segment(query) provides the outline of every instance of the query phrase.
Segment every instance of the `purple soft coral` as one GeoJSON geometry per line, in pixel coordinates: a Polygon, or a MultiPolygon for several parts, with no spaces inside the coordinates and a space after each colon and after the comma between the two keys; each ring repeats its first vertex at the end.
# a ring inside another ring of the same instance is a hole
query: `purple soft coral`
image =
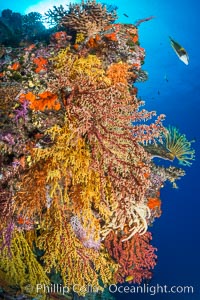
{"type": "Polygon", "coordinates": [[[24,101],[22,104],[20,109],[15,110],[16,115],[15,116],[15,120],[18,124],[18,121],[21,117],[25,122],[27,118],[28,108],[29,103],[28,101],[24,101]]]}
{"type": "Polygon", "coordinates": [[[3,243],[1,244],[0,251],[4,251],[3,250],[6,246],[8,250],[8,253],[11,257],[11,253],[10,249],[11,245],[12,235],[14,228],[15,227],[13,222],[11,220],[10,223],[8,223],[7,227],[2,230],[1,229],[0,235],[3,236],[3,243]]]}
{"type": "Polygon", "coordinates": [[[11,146],[15,144],[15,141],[13,135],[10,133],[4,133],[0,135],[0,139],[3,141],[7,143],[11,146]]]}
{"type": "Polygon", "coordinates": [[[90,234],[88,238],[86,230],[83,227],[78,217],[76,216],[72,216],[74,217],[71,217],[70,223],[77,237],[82,243],[86,248],[92,248],[96,250],[99,250],[101,244],[100,240],[95,240],[92,234],[90,234]]]}

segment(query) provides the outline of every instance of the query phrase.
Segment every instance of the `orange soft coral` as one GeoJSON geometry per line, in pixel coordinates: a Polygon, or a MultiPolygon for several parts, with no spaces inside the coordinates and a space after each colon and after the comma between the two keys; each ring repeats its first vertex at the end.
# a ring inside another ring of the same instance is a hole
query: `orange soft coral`
{"type": "Polygon", "coordinates": [[[65,40],[67,35],[66,32],[62,31],[58,32],[57,32],[52,36],[57,40],[63,40],[64,39],[65,40]]]}
{"type": "Polygon", "coordinates": [[[148,200],[147,204],[150,209],[154,209],[154,208],[162,206],[161,205],[161,200],[159,198],[153,197],[155,198],[148,198],[148,200]]]}
{"type": "Polygon", "coordinates": [[[87,43],[87,46],[90,48],[94,48],[98,47],[99,43],[97,43],[101,40],[101,36],[97,34],[94,38],[92,37],[91,36],[87,43]]]}
{"type": "Polygon", "coordinates": [[[41,101],[40,110],[50,109],[59,110],[60,108],[60,102],[59,104],[57,95],[52,93],[48,91],[46,91],[40,94],[39,93],[40,101],[39,99],[40,103],[41,101]]]}
{"type": "Polygon", "coordinates": [[[20,63],[18,62],[16,62],[12,64],[13,65],[8,68],[12,70],[14,71],[17,71],[20,67],[20,63]]]}
{"type": "Polygon", "coordinates": [[[32,92],[30,92],[26,94],[21,94],[19,99],[21,103],[22,102],[23,102],[26,100],[30,101],[29,108],[33,110],[38,110],[43,111],[47,109],[51,109],[58,110],[60,109],[60,103],[58,102],[58,98],[56,94],[54,94],[49,91],[46,91],[38,95],[38,99],[32,92]]]}
{"type": "Polygon", "coordinates": [[[31,103],[35,101],[36,97],[32,92],[28,92],[27,94],[21,94],[19,98],[19,101],[22,103],[26,100],[30,102],[31,103]]]}
{"type": "Polygon", "coordinates": [[[113,33],[108,33],[104,35],[108,40],[114,41],[118,41],[117,37],[115,32],[111,32],[113,33]]]}
{"type": "Polygon", "coordinates": [[[76,51],[77,50],[79,49],[79,45],[78,44],[74,44],[73,47],[76,51]]]}
{"type": "Polygon", "coordinates": [[[48,61],[46,61],[48,60],[42,57],[36,57],[38,58],[34,58],[33,61],[37,66],[37,68],[35,70],[36,73],[41,73],[39,72],[45,71],[47,70],[46,66],[48,61]]]}
{"type": "Polygon", "coordinates": [[[132,38],[133,42],[136,43],[138,42],[138,35],[134,35],[132,38]]]}
{"type": "Polygon", "coordinates": [[[113,84],[121,83],[126,84],[128,83],[128,79],[130,76],[131,72],[129,72],[130,66],[128,64],[124,63],[115,63],[111,64],[107,71],[107,75],[111,80],[113,84]]]}

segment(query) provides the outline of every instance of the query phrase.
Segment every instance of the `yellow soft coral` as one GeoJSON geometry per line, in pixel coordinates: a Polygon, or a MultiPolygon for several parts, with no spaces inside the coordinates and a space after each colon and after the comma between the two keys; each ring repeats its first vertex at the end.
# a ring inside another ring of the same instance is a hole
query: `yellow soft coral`
{"type": "Polygon", "coordinates": [[[22,233],[23,232],[15,232],[14,236],[11,243],[11,256],[9,256],[8,250],[6,247],[0,257],[0,276],[3,276],[4,281],[7,281],[9,286],[16,286],[21,289],[22,292],[27,293],[31,295],[37,295],[37,284],[43,284],[47,285],[51,283],[50,282],[41,265],[40,265],[22,233]]]}
{"type": "Polygon", "coordinates": [[[85,39],[85,37],[83,33],[77,33],[76,36],[75,45],[77,43],[78,44],[84,41],[85,39]]]}
{"type": "MultiPolygon", "coordinates": [[[[110,258],[108,254],[104,251],[99,252],[94,249],[84,247],[80,240],[76,236],[71,226],[68,222],[63,210],[61,210],[58,204],[54,202],[48,212],[47,219],[43,221],[43,229],[41,229],[39,237],[37,241],[37,246],[41,249],[45,250],[42,260],[44,261],[44,268],[47,273],[53,268],[60,273],[63,280],[63,284],[71,288],[74,286],[85,287],[89,285],[98,290],[102,290],[102,286],[99,285],[100,278],[104,285],[114,282],[113,278],[114,270],[116,271],[118,267],[110,258]]],[[[79,295],[85,296],[86,292],[83,288],[77,291],[79,295]]]]}
{"type": "Polygon", "coordinates": [[[104,82],[108,84],[110,84],[110,80],[106,75],[104,70],[102,66],[102,63],[99,58],[95,55],[89,55],[86,57],[78,57],[78,55],[75,55],[69,52],[69,48],[60,51],[57,56],[54,57],[49,59],[53,61],[55,69],[61,74],[64,70],[68,73],[68,76],[69,80],[73,80],[74,81],[78,78],[82,77],[87,76],[89,80],[94,83],[99,82],[104,82]]]}
{"type": "Polygon", "coordinates": [[[46,218],[45,210],[49,208],[56,203],[60,209],[65,210],[66,215],[76,215],[82,219],[83,228],[87,228],[88,237],[93,232],[94,239],[100,239],[100,223],[102,219],[105,224],[109,223],[113,213],[113,209],[117,206],[112,193],[112,187],[108,178],[101,180],[100,175],[92,166],[91,154],[85,141],[78,133],[76,127],[71,123],[67,123],[62,128],[55,126],[50,129],[46,132],[52,140],[53,146],[43,149],[35,149],[32,151],[30,168],[18,185],[19,191],[16,193],[14,206],[17,214],[20,213],[33,220],[37,223],[46,218]]]}

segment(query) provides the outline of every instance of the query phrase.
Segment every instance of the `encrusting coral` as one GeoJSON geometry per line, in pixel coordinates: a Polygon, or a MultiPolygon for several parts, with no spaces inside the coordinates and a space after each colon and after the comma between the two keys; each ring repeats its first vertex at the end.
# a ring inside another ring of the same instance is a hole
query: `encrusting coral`
{"type": "MultiPolygon", "coordinates": [[[[137,90],[133,84],[144,73],[141,69],[145,55],[144,50],[139,44],[137,28],[133,25],[115,24],[116,15],[114,11],[108,12],[105,6],[94,1],[87,1],[80,4],[70,5],[68,13],[62,9],[57,9],[58,18],[63,30],[52,34],[49,45],[30,46],[23,49],[8,63],[3,64],[0,86],[2,98],[0,104],[5,114],[1,122],[0,191],[0,234],[0,280],[5,286],[16,287],[24,293],[35,296],[35,289],[27,291],[25,285],[52,284],[55,273],[61,284],[68,286],[72,291],[75,284],[95,287],[100,291],[110,284],[127,281],[141,284],[143,279],[150,279],[156,262],[155,248],[150,244],[151,238],[148,228],[161,213],[160,190],[168,179],[176,188],[176,181],[185,174],[183,170],[171,166],[167,168],[156,165],[153,161],[154,155],[171,159],[173,151],[170,143],[163,143],[166,130],[163,125],[164,115],[157,116],[155,111],[150,112],[141,108],[144,102],[137,98],[137,90]],[[16,63],[21,54],[20,64],[16,63]]],[[[176,156],[188,165],[188,159],[193,159],[194,152],[191,148],[188,156],[178,156],[176,147],[176,156]]],[[[88,290],[79,290],[77,294],[84,296],[88,290]]],[[[45,298],[45,293],[41,292],[41,297],[45,298]]],[[[183,138],[184,145],[188,145],[183,138]]]]}

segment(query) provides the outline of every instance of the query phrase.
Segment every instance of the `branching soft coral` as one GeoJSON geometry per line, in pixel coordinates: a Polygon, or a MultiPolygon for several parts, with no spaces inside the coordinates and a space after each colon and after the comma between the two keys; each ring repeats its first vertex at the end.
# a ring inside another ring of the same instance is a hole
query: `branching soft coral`
{"type": "Polygon", "coordinates": [[[24,175],[17,185],[17,191],[14,198],[14,204],[13,204],[16,215],[22,214],[25,217],[39,219],[41,218],[43,209],[47,206],[46,199],[46,179],[47,173],[42,164],[40,166],[39,164],[34,166],[28,171],[24,175]]]}
{"type": "Polygon", "coordinates": [[[152,275],[151,269],[153,269],[156,264],[156,260],[157,256],[155,254],[156,248],[149,244],[152,238],[150,231],[142,235],[137,234],[127,241],[123,242],[121,237],[114,233],[115,232],[110,232],[105,241],[105,245],[108,250],[109,254],[117,261],[120,267],[119,268],[115,275],[118,282],[122,282],[123,283],[126,277],[130,277],[129,282],[137,283],[140,284],[143,279],[151,279],[152,275]]]}
{"type": "MultiPolygon", "coordinates": [[[[152,140],[159,137],[162,131],[162,123],[163,115],[159,116],[155,122],[150,125],[141,124],[132,126],[131,122],[145,121],[152,118],[156,112],[148,112],[144,110],[139,111],[140,104],[135,95],[135,90],[130,87],[127,89],[128,79],[132,75],[128,73],[129,65],[122,63],[112,65],[114,69],[108,69],[107,74],[103,71],[102,76],[100,81],[97,80],[102,69],[102,63],[97,57],[88,55],[85,59],[76,59],[76,55],[67,55],[63,57],[63,50],[55,59],[56,74],[57,78],[48,84],[53,93],[58,93],[58,87],[63,87],[63,102],[65,106],[68,120],[74,123],[78,135],[84,137],[89,147],[88,148],[91,154],[91,166],[100,176],[101,200],[106,201],[102,192],[104,182],[108,179],[110,183],[111,192],[117,209],[115,215],[115,221],[111,222],[110,228],[105,226],[102,232],[104,237],[112,228],[123,228],[127,220],[130,224],[130,230],[132,235],[138,232],[145,232],[147,228],[146,220],[149,216],[148,208],[144,203],[144,196],[150,180],[143,175],[150,172],[148,163],[149,157],[140,144],[152,140]],[[135,213],[134,208],[137,202],[141,202],[139,209],[140,213],[135,213]],[[115,69],[120,73],[116,75],[115,69]],[[124,219],[119,217],[124,214],[124,219]],[[63,65],[60,64],[63,59],[63,65]],[[86,69],[89,65],[89,71],[86,69]]],[[[80,187],[76,186],[73,190],[73,193],[80,193],[80,187]]]]}
{"type": "MultiPolygon", "coordinates": [[[[156,263],[155,248],[150,245],[151,235],[148,231],[148,227],[161,212],[160,205],[160,190],[166,180],[170,180],[175,187],[175,180],[184,175],[183,169],[157,167],[152,162],[155,151],[163,154],[170,159],[176,157],[188,166],[195,156],[190,143],[175,130],[168,130],[168,136],[162,124],[165,115],[160,115],[156,118],[156,112],[142,109],[143,102],[137,98],[137,89],[132,85],[137,79],[144,80],[147,76],[141,69],[145,54],[144,49],[139,46],[137,29],[134,25],[112,24],[116,17],[115,11],[108,12],[105,6],[90,0],[74,5],[70,5],[68,13],[61,6],[48,13],[67,30],[54,33],[50,41],[50,45],[31,45],[20,55],[12,61],[12,55],[8,66],[3,67],[3,83],[11,87],[16,74],[20,85],[11,91],[5,87],[0,91],[1,126],[4,130],[1,134],[0,180],[1,185],[0,196],[0,250],[0,283],[5,278],[9,285],[18,287],[24,292],[26,284],[48,284],[54,273],[63,284],[71,288],[76,284],[80,286],[91,286],[101,290],[107,284],[129,281],[140,284],[143,279],[150,279],[152,275],[151,271],[156,263]],[[151,146],[159,140],[164,148],[169,148],[169,152],[151,146]],[[15,62],[21,57],[19,71],[15,62]]],[[[86,290],[79,290],[79,295],[85,295],[86,290]]]]}
{"type": "Polygon", "coordinates": [[[92,230],[95,238],[99,238],[100,230],[100,224],[99,222],[102,218],[105,223],[109,222],[112,212],[114,203],[111,191],[109,185],[109,180],[105,178],[101,185],[100,175],[95,170],[91,168],[92,161],[88,147],[80,136],[77,129],[71,124],[66,124],[62,129],[56,126],[47,131],[48,134],[54,143],[53,146],[43,149],[35,149],[32,154],[32,164],[27,173],[19,184],[19,192],[16,193],[15,202],[16,212],[21,213],[31,218],[40,219],[43,214],[44,209],[50,207],[52,203],[57,202],[60,208],[65,207],[66,213],[75,214],[79,216],[87,216],[83,219],[83,227],[87,227],[88,235],[92,230]],[[94,211],[99,212],[99,217],[96,217],[94,211]]]}
{"type": "Polygon", "coordinates": [[[133,77],[133,72],[131,72],[129,71],[131,67],[127,64],[122,62],[120,63],[111,64],[107,71],[107,74],[108,76],[111,80],[112,84],[123,83],[127,85],[128,83],[128,78],[130,82],[130,78],[133,77]]]}
{"type": "Polygon", "coordinates": [[[1,186],[0,191],[0,221],[2,222],[4,218],[8,218],[11,212],[12,195],[12,193],[10,191],[4,190],[1,186]]]}
{"type": "Polygon", "coordinates": [[[81,4],[71,4],[69,8],[69,12],[61,19],[60,24],[66,28],[74,30],[78,33],[83,33],[86,37],[94,35],[102,30],[106,26],[111,23],[117,18],[116,11],[114,10],[110,12],[107,11],[106,6],[96,2],[95,0],[87,0],[84,4],[84,0],[81,4]]]}
{"type": "Polygon", "coordinates": [[[50,284],[49,280],[44,271],[42,267],[38,262],[36,258],[22,233],[20,232],[15,232],[14,236],[12,240],[10,249],[11,255],[8,255],[8,250],[6,247],[3,252],[3,253],[0,257],[0,276],[3,276],[3,279],[9,282],[10,285],[18,286],[22,292],[27,292],[26,288],[28,284],[34,288],[30,292],[30,294],[35,295],[37,294],[36,288],[37,284],[50,284]]]}
{"type": "MultiPolygon", "coordinates": [[[[81,287],[89,285],[101,290],[102,288],[99,284],[99,279],[105,284],[113,282],[114,273],[117,269],[117,265],[110,259],[108,254],[104,251],[99,252],[94,249],[82,246],[83,245],[76,236],[71,225],[67,221],[66,215],[64,209],[61,210],[58,204],[54,202],[47,213],[47,215],[43,222],[42,227],[39,238],[37,240],[37,245],[40,249],[44,250],[44,254],[41,259],[43,259],[45,271],[49,273],[53,267],[56,271],[60,273],[62,277],[64,285],[66,285],[70,288],[78,283],[81,287]]],[[[82,290],[79,295],[85,295],[86,291],[82,290]]]]}
{"type": "MultiPolygon", "coordinates": [[[[58,79],[60,76],[64,77],[65,81],[63,81],[63,87],[66,87],[71,83],[76,83],[77,78],[87,76],[90,81],[94,83],[99,82],[105,82],[110,83],[110,80],[105,76],[105,72],[103,68],[101,60],[95,55],[89,55],[86,57],[80,57],[74,54],[69,51],[71,49],[67,48],[62,50],[54,57],[50,59],[53,63],[55,69],[54,72],[54,83],[56,80],[55,76],[56,74],[58,79]]],[[[60,89],[62,86],[59,85],[60,89]]],[[[51,83],[49,86],[51,87],[51,83]]]]}

